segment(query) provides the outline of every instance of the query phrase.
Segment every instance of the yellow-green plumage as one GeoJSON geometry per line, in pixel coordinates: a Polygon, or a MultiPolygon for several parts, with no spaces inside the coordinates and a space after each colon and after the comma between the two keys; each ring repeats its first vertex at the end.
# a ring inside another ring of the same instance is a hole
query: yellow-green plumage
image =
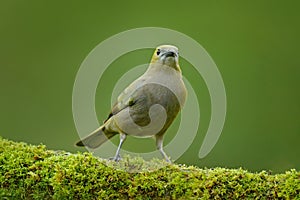
{"type": "Polygon", "coordinates": [[[169,159],[163,150],[163,136],[167,129],[171,124],[184,104],[187,94],[178,61],[179,57],[177,48],[170,45],[162,45],[157,48],[154,53],[147,71],[140,77],[128,86],[119,96],[117,101],[107,119],[102,126],[80,141],[75,145],[82,146],[86,146],[90,148],[96,148],[113,136],[120,133],[120,144],[114,159],[117,160],[120,158],[119,153],[121,147],[127,135],[139,136],[142,137],[155,136],[157,147],[167,161],[171,161],[169,159]],[[153,104],[163,106],[164,112],[163,114],[159,109],[152,109],[153,104]],[[151,128],[147,131],[145,131],[144,127],[151,128]],[[160,121],[164,122],[161,126],[160,121]]]}

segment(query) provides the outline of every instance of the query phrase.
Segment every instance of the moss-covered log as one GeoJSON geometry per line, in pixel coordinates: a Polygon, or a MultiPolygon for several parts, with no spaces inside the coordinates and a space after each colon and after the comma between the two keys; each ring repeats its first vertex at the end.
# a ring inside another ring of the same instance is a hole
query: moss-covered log
{"type": "Polygon", "coordinates": [[[242,169],[226,169],[222,168],[206,169],[201,169],[196,167],[183,165],[169,164],[159,160],[155,160],[148,162],[135,158],[127,158],[118,163],[97,158],[89,153],[70,154],[70,153],[47,150],[44,145],[35,146],[22,143],[17,143],[0,138],[0,186],[1,184],[0,195],[1,199],[115,199],[113,198],[122,199],[300,199],[300,173],[295,170],[290,170],[283,174],[272,175],[264,171],[257,173],[251,173],[242,169]],[[132,173],[127,171],[140,171],[132,173]]]}

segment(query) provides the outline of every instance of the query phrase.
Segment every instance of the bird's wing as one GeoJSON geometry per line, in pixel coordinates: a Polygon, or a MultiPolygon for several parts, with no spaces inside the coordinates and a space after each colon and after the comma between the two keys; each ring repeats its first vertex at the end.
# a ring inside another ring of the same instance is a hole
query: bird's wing
{"type": "Polygon", "coordinates": [[[145,79],[141,77],[129,85],[118,97],[117,101],[112,108],[110,113],[108,116],[108,117],[104,122],[104,123],[110,119],[110,118],[118,113],[124,109],[128,107],[133,106],[136,102],[137,101],[135,92],[138,88],[145,80],[145,79]]]}

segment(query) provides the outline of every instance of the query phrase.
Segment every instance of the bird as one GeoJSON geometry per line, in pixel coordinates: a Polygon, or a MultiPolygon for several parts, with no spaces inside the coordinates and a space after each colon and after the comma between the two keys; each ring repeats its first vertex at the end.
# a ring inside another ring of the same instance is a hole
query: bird
{"type": "Polygon", "coordinates": [[[97,148],[112,137],[119,134],[120,138],[119,144],[113,160],[118,161],[121,159],[120,152],[122,146],[127,136],[146,137],[153,137],[156,141],[156,147],[167,162],[172,162],[163,149],[163,139],[166,131],[172,123],[184,105],[187,97],[187,91],[182,76],[182,72],[179,63],[179,56],[178,47],[171,45],[159,45],[154,51],[152,58],[146,71],[138,78],[129,85],[118,97],[107,118],[100,127],[76,143],[76,146],[85,146],[92,149],[97,148]]]}

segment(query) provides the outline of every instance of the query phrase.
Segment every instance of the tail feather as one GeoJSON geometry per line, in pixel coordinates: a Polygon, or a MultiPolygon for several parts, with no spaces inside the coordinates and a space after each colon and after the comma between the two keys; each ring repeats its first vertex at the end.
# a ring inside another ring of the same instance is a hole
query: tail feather
{"type": "Polygon", "coordinates": [[[112,132],[106,132],[104,126],[101,126],[101,127],[97,129],[87,136],[80,141],[76,143],[76,146],[86,146],[90,148],[96,148],[103,144],[105,142],[112,137],[118,133],[112,132]]]}

